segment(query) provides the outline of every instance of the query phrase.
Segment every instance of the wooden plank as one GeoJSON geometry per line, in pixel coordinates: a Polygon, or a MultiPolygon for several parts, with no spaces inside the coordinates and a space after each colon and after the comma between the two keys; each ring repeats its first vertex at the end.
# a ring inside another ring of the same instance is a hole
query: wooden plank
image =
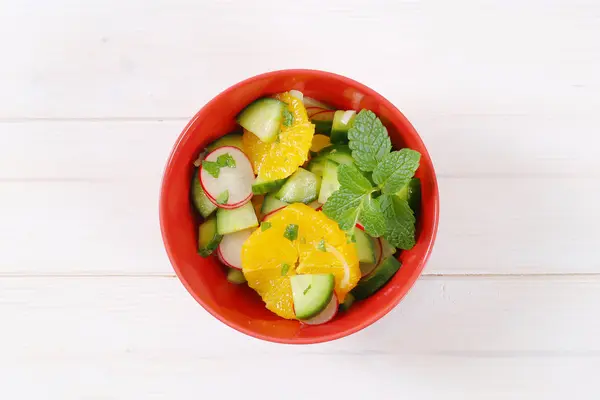
{"type": "Polygon", "coordinates": [[[290,390],[290,398],[300,398],[293,376],[306,376],[309,367],[312,387],[327,393],[336,381],[336,392],[360,399],[375,390],[386,397],[402,392],[420,398],[476,399],[482,397],[497,399],[538,394],[551,400],[569,393],[592,399],[600,391],[592,376],[600,365],[600,323],[593,305],[600,304],[600,278],[447,278],[433,277],[421,279],[399,307],[373,326],[350,337],[326,344],[307,346],[283,346],[251,339],[223,325],[198,306],[175,278],[114,278],[0,278],[0,313],[3,317],[3,339],[0,343],[0,371],[3,377],[4,392],[30,397],[44,393],[43,398],[136,398],[156,396],[187,398],[193,394],[217,394],[226,388],[230,394],[263,393],[263,398],[275,398],[278,392],[290,390]],[[348,376],[360,377],[360,385],[351,385],[348,376]]]}
{"type": "MultiPolygon", "coordinates": [[[[600,177],[600,136],[592,134],[589,127],[600,125],[600,116],[542,118],[535,116],[481,116],[477,117],[417,115],[413,121],[430,151],[439,177],[549,177],[600,177]]],[[[74,179],[83,180],[134,180],[142,178],[160,178],[171,148],[188,120],[182,119],[175,121],[45,121],[13,123],[0,123],[0,180],[42,180],[74,179]]]]}
{"type": "MultiPolygon", "coordinates": [[[[433,254],[425,270],[426,274],[504,274],[599,273],[600,267],[596,254],[596,244],[600,242],[600,212],[597,206],[600,195],[600,184],[596,178],[556,179],[543,177],[528,179],[496,178],[444,178],[440,179],[441,215],[439,234],[433,254]]],[[[158,198],[160,181],[156,179],[137,179],[131,182],[106,181],[88,182],[75,180],[54,182],[41,181],[0,183],[0,196],[3,206],[0,210],[0,218],[5,228],[0,234],[3,262],[0,266],[0,275],[39,274],[173,274],[163,248],[158,221],[158,198]]]]}
{"type": "Polygon", "coordinates": [[[415,400],[447,399],[452,400],[478,400],[483,398],[493,400],[542,398],[546,400],[561,400],[565,398],[594,399],[600,395],[595,374],[600,366],[600,357],[500,357],[390,356],[366,354],[359,357],[342,354],[280,356],[273,355],[242,358],[233,356],[215,359],[192,358],[178,355],[145,355],[139,354],[121,354],[114,358],[89,359],[85,357],[50,360],[40,359],[12,362],[0,360],[0,371],[3,375],[3,393],[14,398],[41,398],[51,400],[158,398],[163,399],[195,399],[199,396],[217,398],[223,397],[274,400],[283,397],[292,400],[304,400],[308,391],[313,396],[338,396],[351,400],[369,398],[375,394],[384,398],[394,398],[400,394],[415,400]],[[300,377],[306,377],[305,383],[299,383],[300,377]]]}
{"type": "Polygon", "coordinates": [[[416,113],[441,114],[508,114],[581,115],[594,112],[600,107],[599,84],[600,48],[598,43],[600,6],[592,1],[483,2],[468,0],[456,2],[372,1],[367,9],[360,0],[305,1],[301,7],[294,3],[276,4],[271,0],[259,0],[248,3],[227,1],[161,0],[148,4],[144,0],[90,2],[83,6],[72,0],[35,1],[4,2],[0,11],[0,45],[8,62],[0,63],[0,118],[125,117],[188,117],[217,93],[243,78],[270,70],[302,66],[335,71],[354,78],[382,92],[410,116],[416,113]],[[334,38],[308,26],[329,28],[339,40],[334,47],[320,45],[334,38]]]}
{"type": "Polygon", "coordinates": [[[150,356],[163,351],[163,358],[176,356],[193,359],[233,356],[241,358],[263,355],[330,354],[386,354],[498,356],[526,355],[548,357],[600,353],[600,319],[590,317],[595,312],[594,305],[600,303],[600,278],[556,277],[423,277],[398,307],[378,323],[348,338],[321,345],[288,347],[251,339],[220,323],[193,300],[176,278],[162,277],[1,277],[0,307],[3,318],[3,340],[0,345],[3,360],[68,357],[107,358],[128,352],[150,356]],[[227,346],[209,346],[217,340],[227,346]]]}

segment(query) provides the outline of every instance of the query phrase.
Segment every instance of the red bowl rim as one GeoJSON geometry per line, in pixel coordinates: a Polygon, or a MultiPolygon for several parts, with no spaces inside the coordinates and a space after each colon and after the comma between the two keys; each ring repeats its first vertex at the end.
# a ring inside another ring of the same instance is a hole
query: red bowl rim
{"type": "Polygon", "coordinates": [[[420,275],[430,256],[436,239],[439,221],[439,193],[437,179],[431,158],[421,138],[413,126],[400,110],[379,93],[359,82],[341,75],[325,71],[312,69],[282,69],[268,72],[253,76],[237,83],[215,96],[194,115],[182,131],[175,143],[164,168],[159,201],[159,216],[162,239],[170,262],[178,277],[186,289],[204,309],[224,324],[240,332],[255,338],[276,343],[287,344],[315,344],[331,341],[345,337],[364,329],[380,319],[396,307],[414,285],[420,275]],[[295,338],[291,340],[254,332],[241,325],[232,322],[223,317],[196,295],[176,264],[166,236],[165,228],[165,215],[166,181],[171,172],[172,162],[178,152],[179,147],[189,130],[202,115],[204,110],[219,97],[224,94],[235,91],[241,87],[253,82],[281,74],[308,74],[306,73],[319,75],[345,82],[350,86],[359,88],[395,113],[409,133],[421,146],[423,150],[422,155],[431,163],[432,183],[432,194],[433,210],[432,233],[428,240],[426,252],[401,289],[394,293],[394,299],[387,306],[379,308],[368,314],[354,326],[345,330],[331,333],[316,337],[295,338]]]}

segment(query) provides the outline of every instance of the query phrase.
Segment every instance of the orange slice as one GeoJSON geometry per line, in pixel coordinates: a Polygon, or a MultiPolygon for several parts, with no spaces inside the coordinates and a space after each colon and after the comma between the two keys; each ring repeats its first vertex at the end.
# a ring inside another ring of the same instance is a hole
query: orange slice
{"type": "Polygon", "coordinates": [[[356,286],[361,275],[355,245],[347,240],[346,234],[340,230],[338,224],[327,217],[321,212],[301,203],[295,203],[274,214],[268,221],[269,225],[256,229],[242,246],[242,267],[249,286],[258,292],[269,310],[284,318],[295,319],[289,276],[297,274],[332,273],[335,277],[335,292],[339,302],[343,302],[346,294],[356,286]],[[297,225],[297,236],[292,240],[285,235],[290,225],[297,225]]]}
{"type": "Polygon", "coordinates": [[[268,181],[286,178],[298,169],[307,159],[308,153],[311,146],[315,128],[308,118],[305,108],[301,100],[286,92],[275,97],[288,104],[288,109],[294,118],[291,126],[281,125],[278,137],[274,142],[264,143],[255,135],[244,129],[243,140],[244,151],[252,163],[254,171],[260,179],[268,181]]]}

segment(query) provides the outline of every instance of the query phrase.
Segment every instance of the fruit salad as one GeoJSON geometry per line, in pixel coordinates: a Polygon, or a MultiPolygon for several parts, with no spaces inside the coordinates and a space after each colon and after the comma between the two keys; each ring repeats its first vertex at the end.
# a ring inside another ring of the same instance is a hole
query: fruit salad
{"type": "Polygon", "coordinates": [[[411,249],[415,243],[415,226],[420,204],[420,180],[414,177],[420,161],[420,153],[407,148],[393,149],[386,127],[371,110],[336,110],[295,90],[255,100],[237,115],[238,130],[225,135],[203,149],[196,161],[191,190],[192,201],[202,218],[198,231],[198,254],[203,257],[217,257],[226,270],[227,280],[233,284],[247,285],[260,295],[267,309],[281,317],[312,325],[327,323],[359,301],[373,295],[391,279],[401,266],[397,256],[399,251],[411,249]]]}

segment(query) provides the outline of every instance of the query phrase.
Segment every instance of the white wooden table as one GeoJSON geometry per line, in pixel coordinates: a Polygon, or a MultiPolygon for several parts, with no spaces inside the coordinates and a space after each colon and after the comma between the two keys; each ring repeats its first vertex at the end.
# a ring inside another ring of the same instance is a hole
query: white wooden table
{"type": "Polygon", "coordinates": [[[0,399],[197,399],[220,398],[292,399],[599,399],[600,391],[600,4],[593,0],[401,1],[169,0],[0,0],[0,399]],[[441,195],[441,223],[435,251],[421,279],[396,310],[371,327],[348,338],[321,345],[288,347],[254,340],[219,323],[190,297],[173,273],[160,240],[157,200],[162,170],[171,146],[190,117],[220,90],[259,72],[292,67],[324,69],[346,75],[373,87],[397,105],[415,125],[429,149],[437,169],[441,195]]]}

